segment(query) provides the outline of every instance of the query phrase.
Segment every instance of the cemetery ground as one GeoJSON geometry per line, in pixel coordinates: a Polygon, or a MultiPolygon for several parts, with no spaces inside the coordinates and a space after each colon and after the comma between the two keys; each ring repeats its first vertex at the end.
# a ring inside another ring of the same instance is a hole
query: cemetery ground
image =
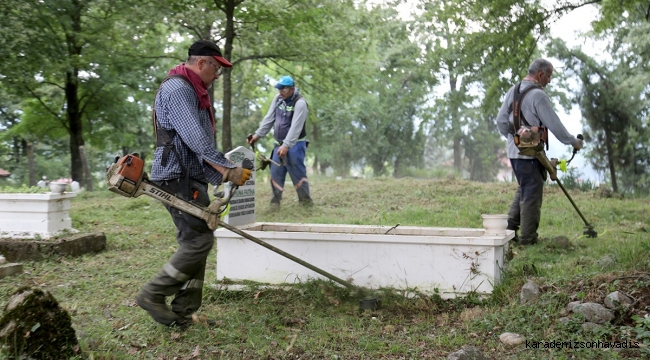
{"type": "MultiPolygon", "coordinates": [[[[400,291],[381,291],[382,308],[375,311],[359,311],[357,300],[341,287],[328,281],[316,281],[293,286],[292,290],[217,291],[211,285],[216,282],[214,251],[208,259],[203,305],[198,314],[199,322],[185,330],[158,325],[133,300],[141,285],[154,276],[176,248],[175,229],[162,204],[145,196],[130,200],[104,190],[81,193],[72,202],[73,227],[83,232],[105,232],[108,244],[102,253],[72,257],[51,257],[39,262],[24,262],[24,274],[0,280],[0,309],[5,307],[11,294],[23,285],[50,291],[70,316],[85,358],[96,359],[440,359],[468,344],[476,347],[489,359],[606,359],[647,358],[650,341],[650,318],[644,318],[650,309],[650,198],[637,199],[602,197],[598,190],[586,192],[569,190],[573,200],[599,233],[598,239],[583,237],[584,224],[558,186],[546,186],[539,244],[527,247],[515,246],[503,281],[489,298],[473,296],[450,300],[424,295],[404,297],[400,291]],[[614,320],[591,329],[582,328],[583,319],[564,310],[570,301],[603,303],[604,296],[616,290],[629,294],[635,302],[629,307],[617,307],[614,320]],[[529,348],[526,343],[507,346],[498,339],[505,331],[523,335],[528,341],[593,342],[639,342],[639,349],[586,348],[529,348]],[[542,290],[540,297],[530,303],[520,304],[520,291],[526,280],[533,280],[542,290]],[[202,321],[205,316],[217,321],[215,326],[202,321]],[[556,241],[562,235],[569,241],[556,241]]],[[[270,189],[260,173],[257,183],[257,221],[285,222],[482,228],[481,214],[506,213],[516,186],[512,183],[475,183],[451,178],[431,180],[417,179],[355,179],[309,178],[315,207],[301,208],[288,178],[282,209],[276,213],[269,207],[270,189]]]]}

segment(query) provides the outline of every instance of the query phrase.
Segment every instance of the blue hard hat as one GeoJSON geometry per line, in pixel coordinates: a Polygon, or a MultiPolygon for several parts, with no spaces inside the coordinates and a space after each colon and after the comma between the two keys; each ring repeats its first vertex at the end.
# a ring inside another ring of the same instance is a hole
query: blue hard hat
{"type": "Polygon", "coordinates": [[[286,87],[293,87],[294,85],[294,81],[291,76],[282,76],[279,81],[275,86],[275,88],[280,89],[286,87]]]}

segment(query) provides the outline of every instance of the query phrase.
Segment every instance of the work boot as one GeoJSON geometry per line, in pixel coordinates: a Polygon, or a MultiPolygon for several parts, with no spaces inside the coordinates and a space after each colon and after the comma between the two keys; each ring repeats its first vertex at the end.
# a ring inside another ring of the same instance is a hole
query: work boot
{"type": "Polygon", "coordinates": [[[170,310],[165,303],[165,297],[161,295],[154,295],[142,289],[136,296],[136,302],[142,309],[146,310],[155,321],[161,324],[168,326],[173,325],[180,320],[179,316],[170,310]]]}
{"type": "Polygon", "coordinates": [[[534,238],[519,239],[518,244],[521,245],[533,245],[538,243],[538,237],[532,237],[534,238]]]}

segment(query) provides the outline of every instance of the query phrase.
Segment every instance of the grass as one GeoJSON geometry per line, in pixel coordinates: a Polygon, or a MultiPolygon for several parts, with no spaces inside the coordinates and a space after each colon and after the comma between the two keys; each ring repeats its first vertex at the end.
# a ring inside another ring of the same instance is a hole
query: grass
{"type": "MultiPolygon", "coordinates": [[[[467,344],[475,346],[491,359],[611,359],[648,357],[646,349],[616,351],[599,349],[526,349],[524,345],[508,347],[498,341],[502,332],[515,332],[535,341],[597,341],[650,340],[650,333],[644,335],[645,325],[630,316],[646,314],[650,303],[650,199],[601,199],[596,192],[569,192],[579,208],[600,234],[596,239],[582,237],[584,224],[558,186],[546,186],[540,235],[547,239],[532,247],[516,247],[504,280],[487,300],[472,298],[444,300],[434,296],[402,297],[398,291],[382,293],[382,308],[373,312],[359,312],[357,300],[340,287],[323,280],[297,285],[290,291],[262,289],[239,292],[218,291],[207,285],[200,314],[218,320],[216,328],[199,323],[182,332],[156,324],[133,300],[140,286],[154,276],[176,248],[175,229],[162,205],[149,198],[127,199],[104,190],[82,193],[72,201],[73,227],[83,232],[104,232],[107,236],[107,249],[102,253],[73,258],[52,258],[39,262],[25,262],[23,275],[0,279],[0,305],[4,308],[10,295],[22,285],[48,289],[70,314],[83,352],[93,359],[439,359],[467,344]],[[612,290],[622,290],[638,299],[633,313],[619,315],[613,324],[591,333],[584,332],[577,321],[559,322],[567,303],[577,299],[600,302],[612,290]],[[526,279],[532,279],[545,290],[534,305],[519,305],[519,292],[526,279]],[[568,249],[555,248],[549,238],[566,235],[572,244],[568,249]],[[538,270],[537,276],[524,275],[523,265],[533,263],[538,270]],[[607,255],[616,260],[607,264],[601,260],[607,255]]],[[[505,213],[516,186],[510,183],[482,184],[448,178],[435,180],[415,179],[355,179],[309,178],[315,207],[301,208],[289,184],[280,212],[269,208],[270,186],[258,178],[257,221],[424,226],[481,228],[481,213],[505,213]]],[[[209,258],[206,284],[216,283],[214,252],[209,258]]]]}

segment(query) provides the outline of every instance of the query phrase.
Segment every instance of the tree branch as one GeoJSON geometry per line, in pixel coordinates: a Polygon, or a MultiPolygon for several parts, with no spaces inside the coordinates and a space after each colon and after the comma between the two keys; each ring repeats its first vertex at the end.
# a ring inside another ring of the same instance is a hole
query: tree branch
{"type": "Polygon", "coordinates": [[[581,7],[598,3],[602,3],[602,0],[590,0],[586,2],[581,4],[575,4],[577,5],[571,4],[567,4],[563,6],[556,8],[552,10],[552,13],[562,13],[566,11],[571,11],[581,7]]]}
{"type": "Polygon", "coordinates": [[[49,108],[44,102],[41,98],[41,97],[36,94],[33,90],[26,86],[25,87],[30,94],[45,108],[45,110],[56,118],[60,120],[63,126],[68,130],[69,130],[65,123],[66,122],[61,121],[61,119],[60,115],[49,108]]]}

